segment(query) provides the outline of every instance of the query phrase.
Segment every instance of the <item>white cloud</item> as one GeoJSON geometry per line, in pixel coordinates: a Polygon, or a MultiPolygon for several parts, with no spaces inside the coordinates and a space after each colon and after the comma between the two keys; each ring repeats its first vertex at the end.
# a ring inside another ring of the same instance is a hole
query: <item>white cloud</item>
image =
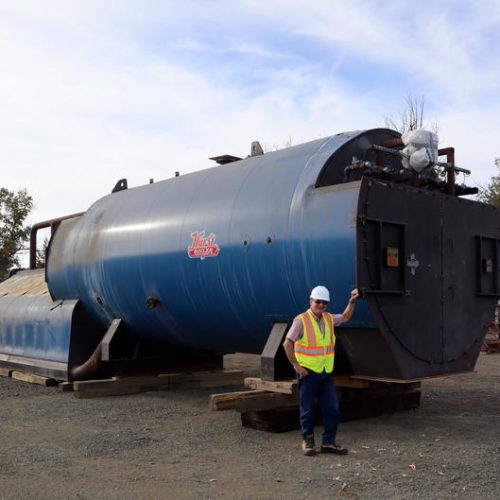
{"type": "Polygon", "coordinates": [[[430,118],[439,122],[443,145],[455,145],[459,164],[474,169],[474,177],[484,184],[493,172],[493,157],[500,155],[498,144],[499,51],[482,34],[490,33],[500,11],[490,2],[487,15],[477,8],[464,24],[451,16],[455,3],[445,3],[443,8],[429,11],[431,2],[409,12],[401,3],[318,1],[309,3],[277,0],[270,2],[187,2],[182,4],[158,2],[0,2],[0,168],[2,185],[15,189],[26,186],[37,202],[31,220],[35,221],[86,209],[93,201],[110,190],[118,178],[125,177],[134,185],[209,166],[208,156],[225,153],[247,155],[251,141],[257,139],[266,145],[282,144],[291,136],[298,142],[347,130],[383,126],[383,118],[404,107],[403,98],[410,92],[427,97],[430,118]]]}

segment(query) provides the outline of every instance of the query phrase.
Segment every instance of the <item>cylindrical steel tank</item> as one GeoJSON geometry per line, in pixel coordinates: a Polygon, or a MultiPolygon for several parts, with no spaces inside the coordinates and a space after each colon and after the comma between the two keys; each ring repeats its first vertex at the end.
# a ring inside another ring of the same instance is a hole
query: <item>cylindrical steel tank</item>
{"type": "MultiPolygon", "coordinates": [[[[362,134],[356,132],[339,135],[156,183],[111,194],[96,202],[82,218],[62,222],[51,244],[47,270],[49,288],[54,299],[79,298],[105,323],[118,316],[138,335],[186,347],[260,353],[274,321],[288,321],[307,306],[310,289],[317,284],[324,284],[333,291],[333,309],[341,311],[355,283],[355,264],[356,214],[360,182],[315,189],[318,176],[334,153],[347,142],[362,134]],[[203,258],[188,254],[199,234],[211,237],[214,254],[203,258]],[[159,299],[158,308],[146,308],[147,296],[159,299]]],[[[365,307],[360,306],[352,323],[357,326],[375,327],[365,307]]],[[[378,132],[380,140],[395,137],[390,132],[378,132]]]]}
{"type": "MultiPolygon", "coordinates": [[[[342,312],[351,289],[360,286],[366,300],[359,301],[353,318],[338,334],[356,374],[406,379],[465,370],[473,367],[484,331],[498,294],[481,271],[483,263],[494,258],[494,275],[498,276],[497,249],[499,215],[493,208],[451,196],[382,180],[358,179],[343,183],[344,168],[356,158],[375,159],[371,146],[399,138],[399,133],[384,129],[341,134],[148,185],[116,192],[97,201],[82,217],[61,222],[51,240],[47,266],[47,282],[53,300],[79,299],[88,313],[106,329],[114,318],[120,318],[131,333],[139,338],[169,346],[212,351],[261,353],[274,322],[289,322],[307,307],[310,288],[321,283],[332,291],[331,312],[342,312]],[[470,281],[461,287],[460,278],[451,271],[454,265],[470,281]],[[456,315],[451,323],[459,332],[446,328],[444,314],[456,315]],[[487,240],[487,251],[477,250],[477,237],[487,240]],[[462,225],[452,221],[455,210],[462,219],[462,225]],[[469,310],[476,318],[464,318],[469,310]],[[445,282],[446,273],[454,279],[445,282]]],[[[399,158],[389,157],[390,167],[399,169],[399,158]]]]}

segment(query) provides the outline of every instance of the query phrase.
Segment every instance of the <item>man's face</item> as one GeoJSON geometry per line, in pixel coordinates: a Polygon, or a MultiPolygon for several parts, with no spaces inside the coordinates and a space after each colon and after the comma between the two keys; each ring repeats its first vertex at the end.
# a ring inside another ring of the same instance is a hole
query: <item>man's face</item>
{"type": "Polygon", "coordinates": [[[325,301],[316,299],[310,299],[310,307],[312,312],[317,316],[321,316],[324,311],[326,311],[329,302],[325,301]]]}

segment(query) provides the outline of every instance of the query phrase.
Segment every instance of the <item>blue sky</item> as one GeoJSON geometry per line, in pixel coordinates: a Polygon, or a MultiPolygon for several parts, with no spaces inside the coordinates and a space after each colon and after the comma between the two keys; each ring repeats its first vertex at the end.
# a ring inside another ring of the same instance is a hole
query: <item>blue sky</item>
{"type": "Polygon", "coordinates": [[[283,1],[143,1],[0,0],[0,184],[11,189],[27,188],[37,202],[30,223],[86,209],[92,202],[109,191],[119,178],[127,177],[131,186],[211,166],[208,156],[228,153],[243,156],[248,154],[251,141],[258,140],[269,149],[291,140],[298,143],[343,131],[383,126],[386,115],[398,119],[408,95],[425,96],[427,122],[438,124],[441,147],[455,145],[458,165],[474,170],[470,184],[486,184],[495,171],[494,161],[500,154],[500,0],[400,2],[396,1],[283,1]]]}

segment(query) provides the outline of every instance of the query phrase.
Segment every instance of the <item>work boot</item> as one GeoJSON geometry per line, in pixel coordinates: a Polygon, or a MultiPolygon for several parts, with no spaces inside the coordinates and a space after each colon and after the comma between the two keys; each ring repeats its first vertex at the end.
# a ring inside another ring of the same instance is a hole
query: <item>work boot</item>
{"type": "Polygon", "coordinates": [[[315,446],[314,435],[304,435],[303,438],[302,444],[302,448],[304,455],[309,456],[315,455],[316,451],[315,446]]]}
{"type": "Polygon", "coordinates": [[[348,454],[348,449],[341,446],[337,444],[322,444],[321,449],[321,453],[330,453],[340,455],[344,455],[348,454]]]}

